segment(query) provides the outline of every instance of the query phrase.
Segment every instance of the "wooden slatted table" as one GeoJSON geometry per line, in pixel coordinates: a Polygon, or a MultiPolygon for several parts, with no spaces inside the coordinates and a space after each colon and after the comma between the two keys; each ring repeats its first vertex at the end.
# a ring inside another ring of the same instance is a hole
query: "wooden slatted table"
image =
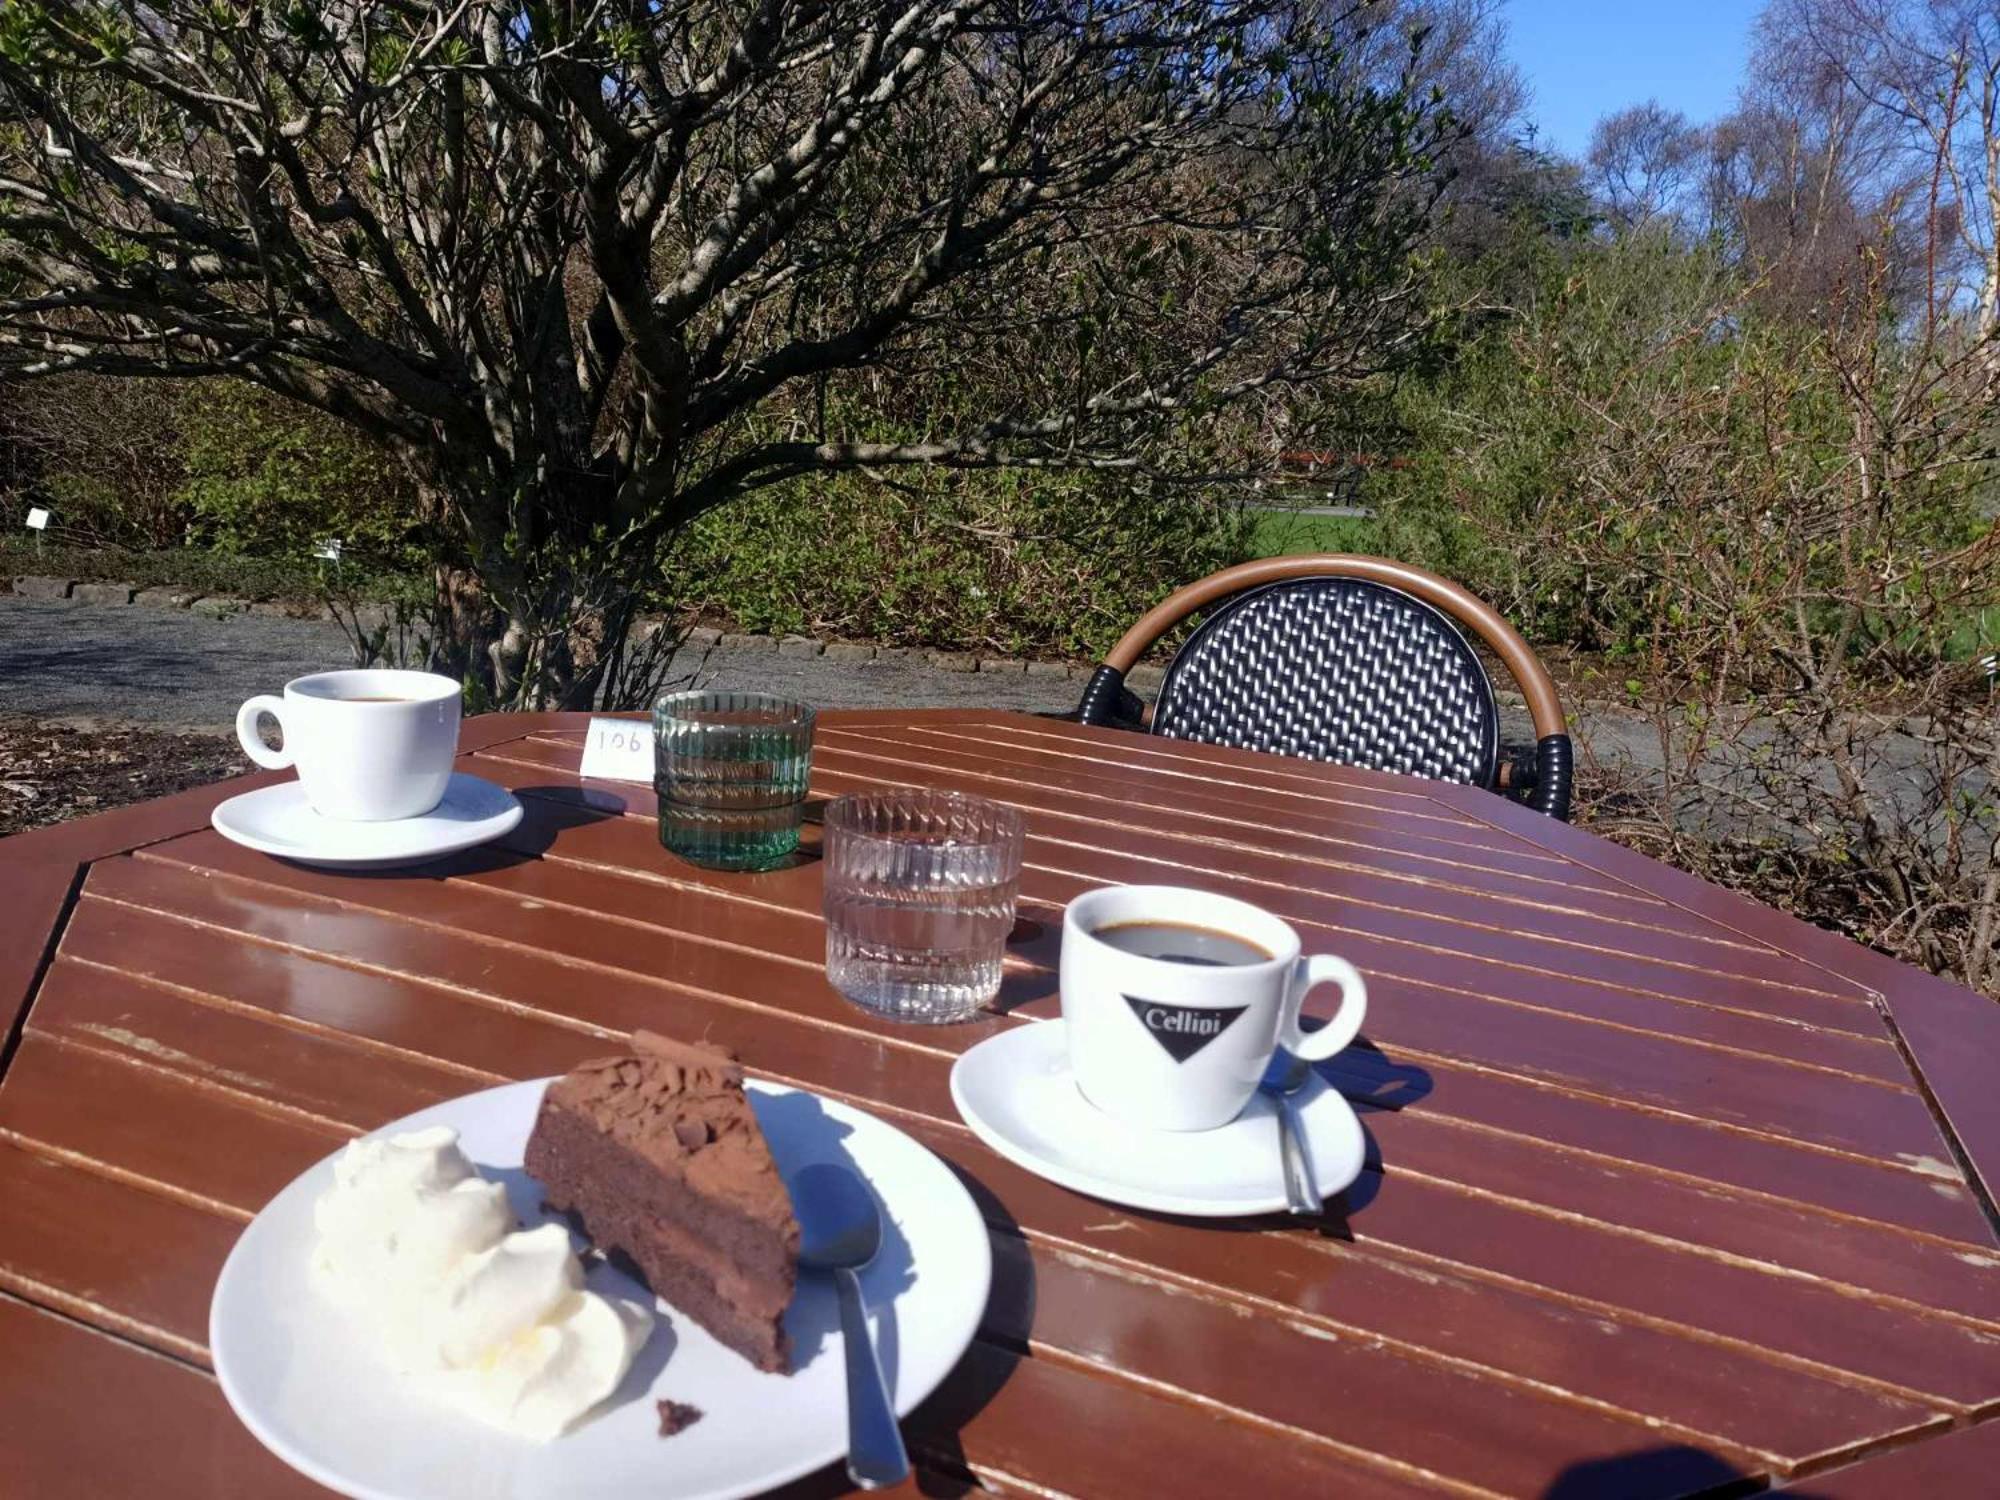
{"type": "MultiPolygon", "coordinates": [[[[311,1492],[234,1424],[205,1368],[208,1295],[238,1230],[286,1180],[351,1134],[461,1091],[564,1070],[639,1025],[730,1044],[757,1073],[861,1102],[924,1141],[963,1174],[991,1223],[997,1281],[979,1338],[964,1364],[908,1425],[927,1494],[1440,1496],[1659,1497],[1772,1486],[1832,1499],[1996,1493],[2000,1413],[2000,1007],[1481,792],[992,713],[827,713],[815,748],[814,796],[891,783],[952,786],[1020,805],[1030,814],[1022,913],[998,1015],[957,1029],[893,1028],[849,1008],[824,982],[816,862],[754,877],[696,871],[659,849],[645,789],[579,781],[580,723],[571,716],[488,717],[465,726],[463,767],[515,788],[530,812],[509,843],[402,876],[352,877],[292,867],[237,848],[206,829],[208,809],[252,779],[0,842],[0,1471],[7,1494],[274,1496],[311,1492]],[[1053,1012],[1060,907],[1096,883],[1170,880],[1238,894],[1281,914],[1369,975],[1367,1039],[1331,1066],[1371,1134],[1371,1168],[1321,1224],[1178,1222],[1075,1196],[1004,1163],[968,1135],[946,1093],[953,1056],[993,1031],[1053,1012]]],[[[830,1474],[795,1492],[844,1493],[830,1474]]]]}

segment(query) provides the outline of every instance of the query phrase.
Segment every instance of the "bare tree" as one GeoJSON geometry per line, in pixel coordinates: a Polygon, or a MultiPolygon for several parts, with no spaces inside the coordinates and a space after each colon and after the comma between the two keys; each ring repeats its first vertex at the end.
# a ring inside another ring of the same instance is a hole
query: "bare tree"
{"type": "Polygon", "coordinates": [[[0,374],[229,375],[253,381],[375,433],[407,458],[456,554],[443,572],[455,661],[507,704],[584,704],[615,674],[632,612],[679,528],[745,490],[840,468],[910,464],[1062,466],[1171,477],[1252,461],[1256,402],[1292,387],[1358,378],[1399,357],[1421,308],[1407,250],[1422,229],[1439,112],[1404,88],[1359,80],[1337,46],[1342,20],[1268,0],[698,0],[670,7],[592,0],[523,7],[500,0],[340,0],[268,8],[261,0],[52,0],[0,9],[0,211],[0,374]],[[964,410],[953,371],[975,365],[1012,376],[988,410],[964,410]],[[846,392],[909,413],[892,432],[851,417],[846,392]]]}
{"type": "Polygon", "coordinates": [[[1927,220],[1922,232],[1907,236],[1933,257],[1927,278],[1946,307],[1965,306],[1982,335],[2000,325],[2000,135],[2000,9],[1988,0],[1775,0],[1761,22],[1767,50],[1829,73],[1873,115],[1891,171],[1904,175],[1903,189],[1927,220]]]}
{"type": "Polygon", "coordinates": [[[1490,149],[1505,145],[1515,133],[1528,100],[1528,85],[1518,69],[1507,59],[1503,0],[1371,0],[1347,12],[1344,43],[1352,64],[1384,89],[1408,85],[1419,91],[1432,91],[1449,103],[1457,140],[1473,140],[1490,149]]]}
{"type": "Polygon", "coordinates": [[[1777,0],[1761,18],[1739,107],[1709,131],[1704,175],[1690,228],[1717,237],[1756,281],[1755,301],[1761,308],[1808,322],[1820,322],[1838,300],[1858,294],[1856,251],[1868,252],[1872,295],[1896,316],[1912,316],[1933,283],[1932,236],[1924,211],[1930,160],[1908,151],[1905,130],[1869,100],[1846,69],[1801,38],[1789,0],[1777,0]]]}
{"type": "MultiPolygon", "coordinates": [[[[1979,660],[2000,642],[2000,472],[1988,371],[2000,333],[1979,334],[1941,298],[1909,294],[1875,247],[1896,237],[1877,227],[1858,240],[1806,224],[1797,243],[1828,248],[1826,294],[1815,308],[1771,304],[1766,273],[1731,246],[1658,233],[1601,239],[1564,261],[1544,298],[1504,332],[1506,361],[1485,361],[1443,407],[1450,447],[1436,461],[1414,465],[1410,496],[1467,517],[1491,552],[1471,554],[1485,593],[1515,617],[1604,648],[1658,737],[1648,770],[1595,766],[1597,794],[1583,810],[1598,829],[2000,995],[2000,705],[1979,660]],[[1831,246],[1844,240],[1845,267],[1831,274],[1831,246]]],[[[1912,264],[1941,263],[1917,245],[1912,264]]]]}
{"type": "Polygon", "coordinates": [[[1682,114],[1652,100],[1607,115],[1595,125],[1586,159],[1586,178],[1611,220],[1622,227],[1633,228],[1677,217],[1685,208],[1685,199],[1698,180],[1705,143],[1703,133],[1682,114]]]}

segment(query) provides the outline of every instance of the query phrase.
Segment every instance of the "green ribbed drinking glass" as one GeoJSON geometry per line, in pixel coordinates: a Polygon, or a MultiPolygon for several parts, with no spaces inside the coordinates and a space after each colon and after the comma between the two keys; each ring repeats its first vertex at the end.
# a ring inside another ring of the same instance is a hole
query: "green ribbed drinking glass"
{"type": "Polygon", "coordinates": [[[654,710],[659,837],[665,848],[695,864],[718,869],[761,871],[781,863],[796,850],[810,770],[815,711],[806,705],[761,693],[692,690],[661,697],[654,710]]]}

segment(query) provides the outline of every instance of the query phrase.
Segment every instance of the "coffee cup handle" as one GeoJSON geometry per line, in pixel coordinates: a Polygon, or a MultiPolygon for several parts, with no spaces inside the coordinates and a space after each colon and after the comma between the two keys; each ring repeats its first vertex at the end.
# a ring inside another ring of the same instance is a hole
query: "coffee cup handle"
{"type": "Polygon", "coordinates": [[[236,715],[236,733],[241,747],[250,760],[266,769],[284,769],[293,765],[290,732],[285,728],[282,710],[284,700],[272,695],[257,695],[242,704],[236,715]],[[258,721],[265,713],[278,720],[285,742],[276,750],[265,745],[258,732],[258,721]]]}
{"type": "Polygon", "coordinates": [[[1334,955],[1314,954],[1301,957],[1296,964],[1280,1042],[1292,1054],[1310,1062],[1326,1061],[1350,1044],[1359,1033],[1366,1011],[1366,985],[1360,973],[1347,961],[1334,955]],[[1343,996],[1340,1008],[1326,1024],[1311,1032],[1302,1031],[1300,1020],[1303,1003],[1309,992],[1322,983],[1335,983],[1341,988],[1343,996]]]}

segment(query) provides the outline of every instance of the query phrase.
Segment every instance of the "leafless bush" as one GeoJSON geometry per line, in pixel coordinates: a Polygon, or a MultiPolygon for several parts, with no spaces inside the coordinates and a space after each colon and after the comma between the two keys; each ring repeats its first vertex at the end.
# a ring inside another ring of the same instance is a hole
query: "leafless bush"
{"type": "Polygon", "coordinates": [[[1652,353],[1605,382],[1587,341],[1522,332],[1518,357],[1568,429],[1563,479],[1533,536],[1510,543],[1544,580],[1566,571],[1606,628],[1622,615],[1658,745],[1657,770],[1623,777],[1593,811],[1600,830],[2000,995],[2000,711],[1981,660],[2000,630],[2000,528],[1996,528],[1992,339],[1942,307],[1912,323],[1894,320],[1879,260],[1865,250],[1819,328],[1761,324],[1747,308],[1755,289],[1689,307],[1652,353]]]}

